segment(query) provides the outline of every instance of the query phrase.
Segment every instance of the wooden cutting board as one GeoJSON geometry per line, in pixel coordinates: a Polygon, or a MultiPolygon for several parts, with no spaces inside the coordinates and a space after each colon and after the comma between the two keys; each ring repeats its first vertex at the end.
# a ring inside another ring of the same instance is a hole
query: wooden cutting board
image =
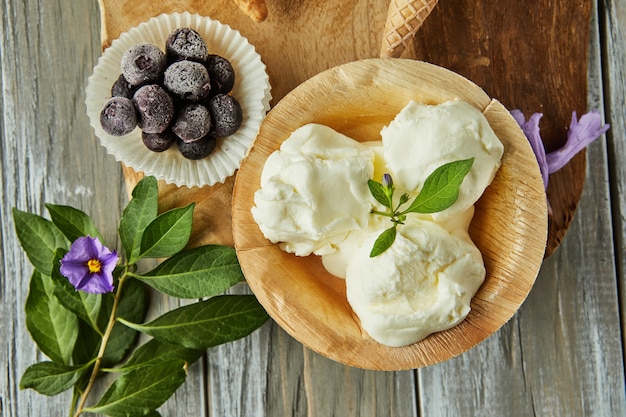
{"type": "MultiPolygon", "coordinates": [[[[528,116],[535,112],[544,113],[540,126],[547,152],[557,148],[565,142],[572,111],[582,114],[587,111],[587,60],[591,0],[503,0],[496,3],[484,0],[441,0],[402,57],[419,59],[448,68],[472,80],[509,109],[521,109],[528,116]]],[[[240,11],[232,0],[165,0],[161,1],[127,0],[100,0],[102,23],[102,44],[103,50],[124,31],[162,13],[186,11],[212,17],[240,31],[257,49],[268,69],[274,104],[303,81],[331,67],[356,60],[378,56],[389,0],[267,0],[268,18],[259,24],[240,11]]],[[[160,183],[160,207],[162,211],[195,201],[196,207],[191,245],[214,243],[233,245],[230,210],[234,176],[213,187],[189,188],[160,183]]],[[[583,187],[586,168],[586,155],[582,152],[560,171],[551,176],[548,191],[552,212],[550,216],[546,257],[560,245],[574,215],[583,187]]],[[[128,190],[132,189],[142,175],[124,167],[128,190]]]]}

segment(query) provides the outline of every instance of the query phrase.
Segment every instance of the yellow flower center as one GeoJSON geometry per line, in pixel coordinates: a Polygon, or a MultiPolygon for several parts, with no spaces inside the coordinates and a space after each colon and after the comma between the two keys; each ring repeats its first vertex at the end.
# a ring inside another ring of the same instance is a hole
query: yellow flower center
{"type": "Polygon", "coordinates": [[[102,265],[100,261],[97,259],[92,259],[87,262],[87,265],[90,273],[99,273],[101,270],[102,265]]]}

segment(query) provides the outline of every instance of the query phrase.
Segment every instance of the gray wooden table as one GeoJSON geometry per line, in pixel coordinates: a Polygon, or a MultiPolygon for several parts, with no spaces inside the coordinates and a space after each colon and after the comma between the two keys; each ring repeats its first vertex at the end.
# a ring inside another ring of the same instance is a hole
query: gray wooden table
{"type": "MultiPolygon", "coordinates": [[[[570,230],[558,251],[544,262],[536,284],[520,311],[497,333],[467,353],[444,363],[416,371],[380,372],[358,370],[335,363],[303,347],[271,322],[246,339],[209,350],[204,358],[190,368],[187,382],[160,410],[163,416],[430,416],[626,416],[623,324],[625,305],[626,169],[622,162],[626,156],[626,0],[599,1],[592,20],[589,65],[589,108],[599,109],[612,126],[608,134],[590,146],[585,190],[570,230]]],[[[24,305],[31,268],[17,241],[11,215],[12,206],[45,215],[44,202],[73,205],[92,215],[108,240],[115,240],[115,226],[127,200],[121,168],[97,143],[84,111],[84,86],[101,51],[97,1],[3,0],[0,11],[0,123],[2,180],[0,184],[1,205],[0,274],[0,360],[5,367],[0,380],[0,413],[1,417],[52,416],[66,415],[71,394],[49,397],[18,389],[19,380],[26,367],[43,358],[32,343],[25,326],[24,305]]],[[[171,301],[163,299],[160,308],[169,310],[171,301]]]]}

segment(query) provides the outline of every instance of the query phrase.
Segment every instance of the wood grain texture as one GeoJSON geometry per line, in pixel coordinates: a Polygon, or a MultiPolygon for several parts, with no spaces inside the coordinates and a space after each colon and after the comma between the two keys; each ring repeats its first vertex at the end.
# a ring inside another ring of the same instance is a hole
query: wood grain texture
{"type": "MultiPolygon", "coordinates": [[[[626,297],[624,293],[626,286],[626,169],[624,162],[626,158],[626,115],[624,111],[626,105],[626,51],[623,46],[626,42],[626,2],[602,1],[599,19],[602,24],[600,35],[604,41],[603,56],[603,64],[604,74],[607,78],[604,83],[607,96],[603,98],[606,105],[606,114],[610,121],[611,128],[607,135],[607,141],[611,199],[614,222],[614,238],[618,285],[621,290],[620,300],[621,318],[626,317],[626,297]]],[[[626,334],[622,331],[622,342],[626,344],[626,334]]]]}
{"type": "MultiPolygon", "coordinates": [[[[588,89],[596,90],[588,108],[606,106],[607,121],[613,125],[604,144],[594,144],[588,152],[589,170],[582,200],[562,246],[545,262],[533,291],[518,314],[496,334],[458,358],[414,372],[382,372],[354,370],[322,357],[305,348],[272,322],[250,338],[208,351],[208,361],[191,367],[186,385],[160,410],[163,416],[191,415],[206,416],[418,416],[520,416],[587,415],[600,417],[625,415],[622,350],[624,334],[618,314],[626,304],[622,290],[624,286],[624,148],[625,46],[626,0],[600,1],[600,20],[591,28],[602,35],[591,42],[593,55],[598,57],[602,48],[603,62],[596,62],[588,89]]],[[[96,3],[61,0],[55,2],[3,0],[0,9],[0,152],[1,164],[0,311],[4,320],[0,330],[0,359],[5,371],[0,381],[0,415],[10,417],[66,415],[68,396],[46,397],[18,389],[19,378],[28,365],[44,357],[36,350],[25,329],[23,309],[31,269],[15,237],[9,208],[15,207],[44,214],[43,202],[76,205],[92,215],[108,240],[114,239],[114,227],[127,197],[120,168],[97,143],[84,115],[83,86],[100,51],[99,12],[96,3]]],[[[362,56],[379,48],[379,32],[359,32],[360,42],[353,46],[362,56]]],[[[299,16],[300,1],[268,0],[269,12],[299,16]]],[[[351,11],[352,2],[345,2],[344,15],[362,20],[386,5],[351,11]]],[[[554,125],[563,130],[569,122],[569,106],[564,107],[563,124],[554,125]]],[[[234,7],[223,11],[237,21],[239,11],[234,7]]],[[[166,2],[160,1],[145,7],[148,14],[166,2]]],[[[155,301],[156,308],[169,308],[168,299],[155,301]]],[[[493,32],[484,44],[496,44],[498,35],[493,32]]],[[[479,66],[473,70],[478,76],[490,67],[479,66]]],[[[297,86],[297,79],[288,75],[287,82],[297,86]]],[[[540,59],[537,71],[547,71],[540,59]]],[[[418,44],[406,54],[421,51],[418,44]]],[[[467,63],[485,63],[480,57],[467,63]]],[[[481,85],[494,97],[492,87],[481,85]]],[[[477,2],[484,9],[493,3],[477,2]]],[[[507,10],[508,2],[494,9],[507,10]]],[[[573,45],[566,39],[560,48],[573,45]]],[[[541,125],[549,121],[547,111],[541,125]]],[[[289,68],[303,64],[293,61],[289,68]]],[[[311,35],[311,43],[321,42],[311,35]]],[[[121,8],[131,3],[120,1],[121,8]]]]}
{"type": "MultiPolygon", "coordinates": [[[[471,0],[454,1],[441,0],[416,36],[414,56],[451,69],[471,79],[510,109],[521,109],[527,117],[536,112],[544,114],[540,124],[542,137],[547,151],[553,150],[565,143],[572,110],[580,115],[587,110],[586,96],[587,86],[587,63],[591,1],[534,0],[501,4],[494,8],[491,3],[471,0]]],[[[548,195],[553,211],[550,221],[548,255],[554,251],[564,236],[573,217],[584,183],[585,160],[584,151],[550,179],[548,195]]]]}

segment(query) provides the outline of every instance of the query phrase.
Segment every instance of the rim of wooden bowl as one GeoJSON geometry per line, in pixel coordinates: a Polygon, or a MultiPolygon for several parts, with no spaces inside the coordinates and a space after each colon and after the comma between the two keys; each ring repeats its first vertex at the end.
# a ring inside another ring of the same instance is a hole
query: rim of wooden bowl
{"type": "Polygon", "coordinates": [[[533,286],[544,256],[548,225],[545,193],[537,162],[528,142],[508,110],[469,80],[444,68],[423,62],[405,59],[366,59],[345,64],[329,69],[306,81],[285,96],[268,114],[251,149],[241,165],[235,181],[232,209],[234,243],[243,272],[251,289],[271,317],[293,337],[309,348],[330,359],[358,368],[381,370],[413,369],[441,362],[461,354],[493,334],[515,314],[533,286]],[[487,271],[485,280],[472,301],[470,313],[464,321],[451,329],[436,333],[417,343],[399,348],[385,346],[374,341],[362,329],[346,298],[345,281],[331,275],[324,269],[318,256],[300,257],[284,252],[265,238],[251,215],[254,194],[260,187],[260,177],[266,158],[297,128],[309,122],[325,124],[359,141],[378,140],[380,131],[411,99],[431,105],[453,99],[464,100],[482,111],[505,147],[502,164],[494,180],[477,203],[475,215],[470,227],[470,235],[482,253],[487,271]]]}

